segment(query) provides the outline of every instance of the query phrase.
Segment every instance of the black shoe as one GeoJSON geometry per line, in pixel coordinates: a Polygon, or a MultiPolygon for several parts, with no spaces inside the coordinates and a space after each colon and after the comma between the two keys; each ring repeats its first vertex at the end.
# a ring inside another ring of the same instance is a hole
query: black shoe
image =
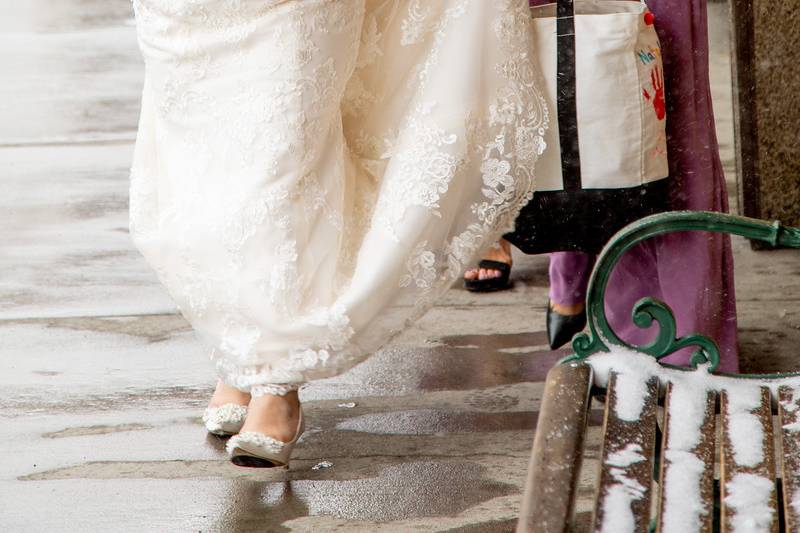
{"type": "Polygon", "coordinates": [[[579,313],[574,315],[563,315],[553,310],[548,303],[547,317],[546,319],[549,344],[552,350],[556,350],[570,341],[575,335],[583,330],[586,325],[587,318],[585,309],[579,313]]]}
{"type": "Polygon", "coordinates": [[[491,292],[505,290],[510,288],[509,278],[510,278],[511,265],[507,263],[490,260],[483,260],[478,264],[478,268],[497,270],[502,274],[498,277],[484,279],[464,280],[465,287],[468,291],[475,292],[491,292]]]}

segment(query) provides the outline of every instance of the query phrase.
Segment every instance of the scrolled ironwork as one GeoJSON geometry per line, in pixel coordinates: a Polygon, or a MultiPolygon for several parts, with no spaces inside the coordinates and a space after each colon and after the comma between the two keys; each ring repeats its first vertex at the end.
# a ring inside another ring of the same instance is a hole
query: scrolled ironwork
{"type": "Polygon", "coordinates": [[[612,238],[600,254],[590,280],[587,296],[587,314],[589,333],[581,333],[575,336],[572,344],[575,354],[563,360],[568,361],[582,360],[597,352],[608,352],[611,346],[622,346],[652,355],[657,359],[661,359],[680,350],[693,347],[697,348],[690,360],[691,366],[708,365],[710,372],[716,370],[720,360],[720,351],[715,341],[701,334],[693,334],[678,338],[674,314],[667,304],[653,298],[645,298],[636,303],[632,312],[633,323],[638,327],[645,329],[652,327],[655,321],[658,329],[655,340],[649,344],[640,346],[627,344],[614,332],[605,315],[605,293],[612,271],[622,256],[635,245],[654,236],[681,231],[706,231],[732,234],[767,242],[774,246],[800,248],[800,229],[782,226],[778,223],[714,212],[676,211],[649,216],[625,227],[612,238]]]}

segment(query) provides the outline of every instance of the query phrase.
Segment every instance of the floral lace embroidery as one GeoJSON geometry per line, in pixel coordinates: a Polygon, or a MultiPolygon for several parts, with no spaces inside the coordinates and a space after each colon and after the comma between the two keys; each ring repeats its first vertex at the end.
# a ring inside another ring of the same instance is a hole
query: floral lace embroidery
{"type": "MultiPolygon", "coordinates": [[[[459,234],[455,235],[443,249],[445,260],[438,278],[448,284],[458,277],[467,263],[486,243],[486,236],[498,228],[510,231],[519,211],[532,196],[533,178],[531,171],[537,158],[543,153],[545,146],[543,135],[549,124],[549,114],[543,97],[536,89],[535,71],[526,52],[517,50],[512,44],[526,38],[522,32],[526,26],[519,22],[530,16],[527,8],[511,0],[502,0],[502,13],[495,22],[494,28],[499,40],[509,51],[514,50],[507,61],[498,66],[497,73],[508,81],[490,105],[488,124],[471,117],[468,121],[468,145],[481,147],[477,139],[486,138],[488,130],[497,130],[494,139],[483,147],[481,171],[485,201],[471,205],[471,210],[477,217],[478,223],[471,224],[459,234]],[[512,161],[517,172],[519,176],[512,176],[512,161]],[[508,131],[514,131],[513,139],[508,138],[508,131]]],[[[415,285],[423,292],[417,298],[418,302],[432,301],[434,297],[433,290],[435,286],[427,281],[431,274],[425,271],[425,278],[415,285]]],[[[410,278],[417,279],[420,271],[413,262],[415,250],[407,266],[410,278]]],[[[404,277],[400,286],[410,285],[404,277]]]]}
{"type": "Polygon", "coordinates": [[[364,111],[368,105],[373,104],[376,100],[375,94],[368,90],[361,77],[357,73],[348,84],[343,105],[343,114],[357,118],[363,115],[364,111]]]}
{"type": "MultiPolygon", "coordinates": [[[[242,360],[245,360],[252,355],[254,347],[261,337],[261,331],[256,327],[246,325],[246,322],[234,319],[237,317],[228,317],[221,336],[220,343],[220,349],[225,353],[233,355],[242,360]]],[[[243,388],[239,384],[231,383],[236,388],[243,388]]]]}
{"type": "MultiPolygon", "coordinates": [[[[467,0],[466,0],[446,9],[441,19],[434,24],[431,29],[433,33],[433,45],[425,61],[420,64],[417,70],[416,83],[420,90],[424,90],[427,84],[430,71],[438,66],[441,48],[448,34],[447,30],[449,25],[454,21],[463,15],[466,11],[467,0]]],[[[415,85],[414,78],[409,78],[409,85],[415,85]]]]}
{"type": "Polygon", "coordinates": [[[408,273],[401,278],[400,283],[400,287],[408,287],[413,284],[420,289],[426,290],[431,288],[436,278],[436,271],[435,267],[436,255],[431,251],[426,249],[428,242],[424,241],[416,246],[406,264],[408,273]]]}
{"type": "MultiPolygon", "coordinates": [[[[182,163],[180,168],[167,168],[157,159],[138,155],[131,173],[131,232],[144,249],[167,230],[178,237],[169,244],[169,261],[153,266],[190,321],[222,325],[209,336],[217,347],[211,355],[221,377],[241,389],[270,383],[293,382],[335,371],[361,359],[375,342],[358,339],[344,307],[327,307],[329,298],[307,293],[309,258],[299,234],[317,224],[332,229],[340,241],[331,291],[333,297],[346,293],[368,232],[381,228],[397,240],[406,239],[404,220],[411,208],[441,214],[454,177],[468,165],[481,175],[483,197],[451,223],[444,244],[439,236],[404,243],[408,248],[404,270],[391,280],[416,298],[411,320],[423,313],[460,273],[466,261],[502,231],[507,231],[533,189],[532,165],[545,148],[542,136],[549,120],[525,46],[528,13],[523,0],[494,0],[489,4],[452,0],[440,4],[416,0],[398,0],[395,6],[408,6],[399,28],[391,8],[366,12],[363,1],[339,0],[321,3],[227,0],[134,0],[141,45],[149,68],[166,74],[147,78],[143,103],[142,129],[153,133],[140,139],[138,150],[155,152],[166,144],[182,163]],[[485,109],[472,109],[464,124],[437,122],[437,112],[444,103],[426,92],[442,62],[443,46],[469,5],[494,12],[488,22],[505,54],[494,70],[504,82],[485,109]],[[267,237],[271,247],[269,262],[248,273],[254,298],[273,303],[270,310],[288,323],[302,323],[315,333],[298,339],[278,365],[263,361],[263,346],[271,340],[258,320],[240,309],[240,278],[251,265],[248,256],[267,237]],[[419,45],[425,52],[398,87],[385,88],[373,69],[399,44],[408,49],[419,45]],[[410,90],[416,94],[396,131],[364,127],[394,90],[410,90]],[[325,173],[311,171],[326,149],[346,153],[359,179],[344,178],[352,169],[326,167],[325,173]],[[341,62],[329,56],[319,36],[330,35],[357,53],[343,53],[341,62]],[[196,254],[197,235],[205,235],[219,248],[206,251],[219,260],[210,267],[196,254]],[[355,120],[345,125],[347,145],[325,146],[317,140],[342,127],[342,116],[355,120]],[[168,129],[190,117],[212,126],[192,129],[192,136],[176,135],[168,129]],[[265,28],[258,25],[270,9],[286,9],[288,23],[265,28]],[[255,54],[251,47],[257,34],[272,43],[271,54],[255,54]],[[168,57],[158,40],[180,39],[183,47],[168,57]],[[248,188],[255,174],[271,179],[268,187],[248,188]],[[232,82],[240,85],[223,98],[213,87],[232,82]],[[179,186],[182,202],[171,202],[172,191],[156,180],[179,186]],[[256,72],[271,83],[258,88],[246,82],[256,72]],[[218,176],[224,168],[224,187],[217,189],[205,177],[218,176]],[[395,174],[390,183],[382,180],[389,164],[395,174]],[[203,42],[199,35],[214,35],[214,42],[203,42]]],[[[398,332],[397,324],[386,335],[398,332]]]]}
{"type": "Polygon", "coordinates": [[[343,225],[343,218],[341,212],[331,207],[328,201],[328,191],[322,186],[316,172],[310,172],[303,176],[298,182],[293,195],[293,200],[306,208],[303,211],[308,221],[313,213],[322,212],[328,222],[337,230],[341,232],[343,225]]]}
{"type": "Polygon", "coordinates": [[[408,122],[401,130],[403,132],[397,147],[390,147],[383,157],[395,160],[400,167],[400,174],[403,178],[391,182],[377,205],[376,211],[388,230],[394,235],[396,226],[400,223],[408,208],[412,206],[424,207],[436,211],[439,207],[439,198],[446,192],[460,162],[456,156],[445,149],[456,145],[458,139],[456,135],[440,129],[429,117],[433,105],[420,105],[412,114],[408,122]]]}
{"type": "Polygon", "coordinates": [[[252,333],[248,339],[248,332],[229,331],[230,338],[239,340],[246,339],[243,346],[222,343],[221,352],[214,348],[210,357],[215,364],[218,375],[227,383],[242,390],[248,390],[255,386],[280,383],[297,383],[297,377],[307,370],[328,366],[334,353],[336,357],[336,367],[345,364],[359,355],[360,351],[350,343],[354,332],[344,308],[340,306],[334,306],[330,308],[321,308],[311,314],[308,322],[326,330],[330,333],[324,345],[316,348],[301,347],[290,352],[287,365],[279,368],[260,364],[242,364],[221,355],[226,354],[238,354],[242,360],[246,360],[252,353],[252,346],[247,344],[258,340],[252,333]]]}
{"type": "Polygon", "coordinates": [[[357,118],[362,116],[367,106],[376,103],[377,97],[374,92],[368,88],[362,77],[362,71],[376,62],[383,54],[381,43],[383,36],[378,27],[376,16],[369,16],[364,22],[356,67],[351,78],[348,83],[342,104],[343,114],[357,118]]]}
{"type": "MultiPolygon", "coordinates": [[[[271,266],[271,273],[269,277],[269,287],[268,291],[272,302],[281,305],[283,311],[290,315],[294,312],[293,305],[288,304],[290,300],[287,296],[288,292],[296,290],[302,284],[302,279],[298,273],[296,264],[298,257],[295,240],[287,240],[277,246],[274,256],[274,262],[271,266]]],[[[297,299],[291,299],[296,303],[297,299]]]]}
{"type": "Polygon", "coordinates": [[[431,30],[430,24],[428,20],[431,16],[432,10],[430,6],[423,7],[423,0],[414,0],[409,4],[407,17],[403,20],[401,25],[402,35],[400,43],[404,46],[419,43],[427,32],[431,30]]]}
{"type": "Polygon", "coordinates": [[[383,52],[380,44],[383,38],[383,34],[379,31],[376,16],[369,16],[364,23],[361,39],[361,46],[357,63],[357,68],[362,69],[374,64],[379,58],[383,56],[383,52]]]}

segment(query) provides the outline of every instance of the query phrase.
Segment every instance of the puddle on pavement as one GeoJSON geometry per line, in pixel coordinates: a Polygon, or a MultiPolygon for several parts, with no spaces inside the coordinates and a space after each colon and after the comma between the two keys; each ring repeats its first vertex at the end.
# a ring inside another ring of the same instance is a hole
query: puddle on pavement
{"type": "Polygon", "coordinates": [[[449,336],[441,339],[442,346],[432,348],[428,358],[427,371],[420,376],[419,387],[423,390],[461,390],[478,389],[525,382],[544,381],[547,373],[557,361],[565,355],[564,351],[554,352],[541,347],[546,344],[545,332],[534,332],[533,333],[449,336]]]}
{"type": "Polygon", "coordinates": [[[127,212],[128,206],[128,199],[109,195],[104,197],[96,196],[89,199],[71,202],[67,205],[65,210],[70,219],[74,219],[85,220],[95,218],[100,218],[127,212]]]}
{"type": "Polygon", "coordinates": [[[509,411],[519,404],[520,400],[518,396],[505,393],[502,388],[500,389],[479,390],[473,392],[466,398],[465,403],[473,408],[484,411],[509,411]]]}
{"type": "Polygon", "coordinates": [[[199,413],[204,408],[213,390],[213,385],[206,387],[159,387],[148,389],[123,389],[107,394],[70,396],[62,391],[47,397],[42,397],[37,390],[16,390],[14,397],[0,397],[0,409],[11,411],[54,414],[75,413],[82,415],[91,412],[104,412],[124,410],[130,414],[140,411],[142,419],[149,419],[148,411],[163,408],[171,409],[180,408],[192,409],[199,413]]]}
{"type": "Polygon", "coordinates": [[[0,56],[0,68],[12,73],[13,85],[6,90],[18,104],[4,108],[4,120],[0,125],[0,138],[11,146],[32,143],[60,143],[79,140],[132,140],[138,119],[142,79],[142,62],[136,46],[135,31],[132,24],[133,12],[129,0],[66,0],[59,2],[44,0],[26,0],[22,2],[4,2],[4,16],[0,18],[0,46],[16,52],[0,56]]]}
{"type": "Polygon", "coordinates": [[[299,480],[280,482],[257,482],[246,480],[233,480],[227,500],[230,504],[220,517],[218,529],[222,531],[239,531],[258,530],[304,516],[332,516],[340,519],[379,522],[388,522],[419,517],[452,516],[493,498],[516,493],[518,489],[511,485],[483,479],[483,467],[474,463],[448,463],[420,462],[395,465],[382,469],[377,477],[351,480],[299,480]]]}
{"type": "Polygon", "coordinates": [[[132,424],[104,425],[99,425],[67,428],[59,431],[43,433],[41,437],[50,439],[96,435],[102,435],[122,432],[150,430],[154,428],[154,426],[147,424],[130,423],[132,424]]]}
{"type": "Polygon", "coordinates": [[[47,377],[51,377],[58,376],[63,374],[63,372],[52,371],[44,370],[37,370],[32,372],[34,374],[47,377]]]}
{"type": "Polygon", "coordinates": [[[191,333],[192,329],[183,317],[177,314],[156,314],[121,317],[95,317],[26,319],[6,322],[14,324],[46,324],[47,328],[101,333],[120,334],[146,339],[150,343],[156,343],[166,341],[183,334],[191,333]]]}
{"type": "Polygon", "coordinates": [[[547,342],[545,332],[512,334],[444,336],[435,346],[391,346],[379,352],[352,370],[338,377],[314,382],[305,387],[302,396],[305,401],[349,398],[363,396],[390,396],[405,395],[421,391],[466,390],[481,389],[521,383],[544,381],[548,371],[556,362],[567,354],[567,350],[552,351],[540,349],[547,342]]]}
{"type": "Polygon", "coordinates": [[[427,435],[524,430],[533,430],[539,413],[529,412],[486,413],[463,411],[448,411],[429,409],[401,411],[368,414],[351,418],[337,424],[336,429],[376,434],[407,435],[427,435]]]}
{"type": "MultiPolygon", "coordinates": [[[[507,520],[496,520],[468,525],[447,530],[448,533],[507,533],[516,529],[517,519],[511,519],[507,520]]],[[[584,530],[575,530],[579,532],[584,530]]]]}

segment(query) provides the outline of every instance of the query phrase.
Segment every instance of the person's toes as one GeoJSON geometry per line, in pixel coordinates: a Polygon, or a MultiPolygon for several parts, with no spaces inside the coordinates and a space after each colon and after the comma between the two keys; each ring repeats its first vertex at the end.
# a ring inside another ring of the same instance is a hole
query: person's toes
{"type": "Polygon", "coordinates": [[[477,279],[479,274],[477,269],[470,269],[466,271],[464,275],[464,279],[469,280],[473,280],[477,279]]]}
{"type": "Polygon", "coordinates": [[[500,276],[500,271],[493,269],[480,269],[479,279],[484,280],[494,279],[500,276]]]}

